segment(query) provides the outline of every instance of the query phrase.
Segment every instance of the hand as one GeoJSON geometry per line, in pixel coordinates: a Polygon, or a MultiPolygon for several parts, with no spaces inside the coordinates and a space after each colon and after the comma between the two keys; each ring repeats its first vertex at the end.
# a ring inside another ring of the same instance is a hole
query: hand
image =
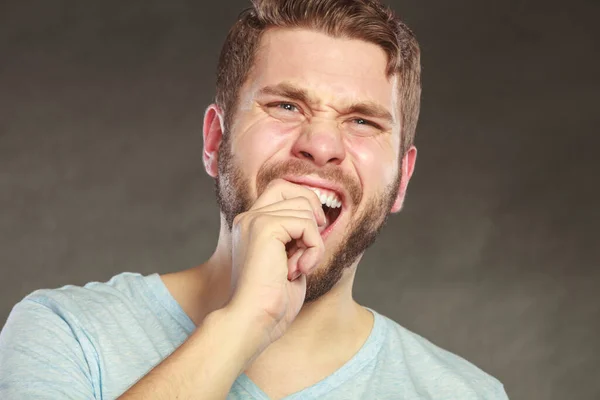
{"type": "Polygon", "coordinates": [[[314,268],[320,264],[324,256],[324,245],[319,230],[326,222],[321,203],[317,195],[311,189],[280,179],[271,182],[249,211],[238,215],[234,220],[232,231],[232,273],[233,293],[230,301],[226,307],[254,321],[260,321],[257,328],[265,330],[265,337],[259,352],[281,337],[298,314],[304,302],[306,291],[306,277],[314,268]]]}

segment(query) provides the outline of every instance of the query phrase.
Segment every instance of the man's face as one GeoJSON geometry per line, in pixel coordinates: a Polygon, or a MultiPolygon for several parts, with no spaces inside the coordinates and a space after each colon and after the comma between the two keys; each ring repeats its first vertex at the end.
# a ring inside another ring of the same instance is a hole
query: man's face
{"type": "Polygon", "coordinates": [[[329,291],[340,279],[344,270],[358,262],[363,252],[372,244],[390,212],[399,210],[400,184],[400,129],[395,80],[386,76],[387,59],[385,52],[376,45],[357,40],[335,39],[321,33],[307,30],[273,29],[263,35],[252,72],[239,93],[238,109],[219,149],[217,187],[218,203],[230,229],[235,216],[249,209],[271,180],[281,178],[335,195],[342,206],[336,209],[333,205],[327,212],[331,225],[322,234],[326,249],[325,261],[307,278],[306,302],[314,301],[329,291]]]}

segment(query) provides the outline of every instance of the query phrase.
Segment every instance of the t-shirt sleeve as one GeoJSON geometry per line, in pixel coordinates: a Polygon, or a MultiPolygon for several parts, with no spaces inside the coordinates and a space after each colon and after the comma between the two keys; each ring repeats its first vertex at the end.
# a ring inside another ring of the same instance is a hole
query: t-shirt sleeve
{"type": "Polygon", "coordinates": [[[95,399],[90,371],[82,348],[69,324],[59,314],[48,307],[36,301],[25,298],[14,306],[0,334],[0,399],[95,399]]]}
{"type": "Polygon", "coordinates": [[[500,383],[498,387],[497,394],[497,396],[493,399],[498,400],[509,400],[509,398],[505,390],[505,389],[504,385],[500,383]]]}

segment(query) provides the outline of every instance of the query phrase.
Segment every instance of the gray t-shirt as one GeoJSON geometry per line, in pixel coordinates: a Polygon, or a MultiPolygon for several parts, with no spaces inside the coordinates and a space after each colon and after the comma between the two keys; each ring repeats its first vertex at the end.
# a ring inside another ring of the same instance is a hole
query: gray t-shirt
{"type": "MultiPolygon", "coordinates": [[[[91,282],[82,287],[69,285],[56,289],[36,290],[14,306],[0,335],[0,399],[115,399],[180,346],[195,329],[195,325],[171,295],[158,274],[144,275],[127,272],[112,277],[108,282],[91,282]]],[[[507,399],[503,386],[499,381],[465,360],[436,346],[370,308],[374,315],[374,326],[368,339],[352,359],[327,378],[285,398],[289,400],[306,399],[332,400],[349,399],[485,399],[494,400],[507,399]]],[[[228,399],[269,399],[266,395],[243,373],[233,384],[228,399]]]]}

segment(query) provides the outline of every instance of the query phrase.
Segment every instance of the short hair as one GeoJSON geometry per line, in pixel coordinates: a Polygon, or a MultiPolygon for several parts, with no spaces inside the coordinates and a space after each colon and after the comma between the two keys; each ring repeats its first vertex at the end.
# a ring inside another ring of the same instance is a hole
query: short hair
{"type": "Polygon", "coordinates": [[[224,114],[224,121],[226,132],[230,131],[233,116],[238,106],[239,90],[245,83],[254,64],[255,56],[262,34],[270,28],[305,28],[324,33],[335,38],[357,39],[378,45],[387,55],[388,60],[386,72],[389,78],[397,74],[400,105],[401,127],[401,155],[413,144],[420,107],[421,81],[420,48],[414,34],[401,20],[394,15],[393,11],[376,0],[252,0],[252,7],[243,11],[229,32],[220,54],[217,70],[216,93],[216,102],[224,114]]]}

